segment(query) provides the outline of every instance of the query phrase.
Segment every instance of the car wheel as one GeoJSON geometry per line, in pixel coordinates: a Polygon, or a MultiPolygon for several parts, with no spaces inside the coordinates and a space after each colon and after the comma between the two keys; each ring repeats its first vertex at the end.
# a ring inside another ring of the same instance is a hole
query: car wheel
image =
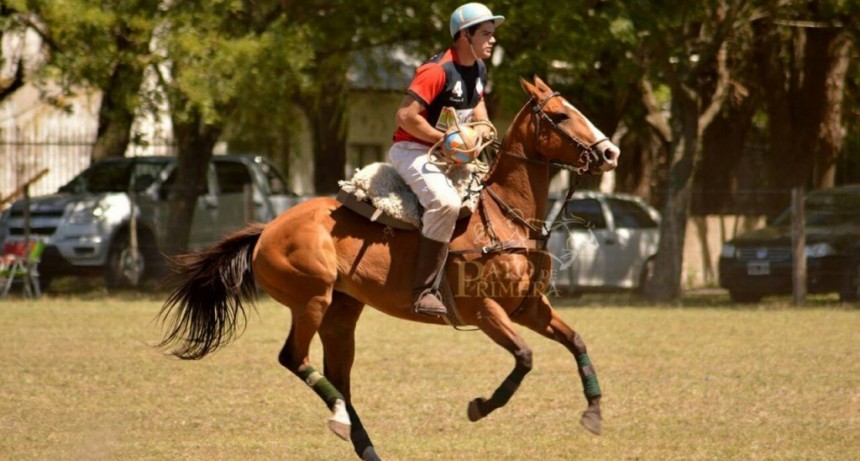
{"type": "Polygon", "coordinates": [[[846,275],[842,290],[840,292],[840,302],[853,302],[860,299],[860,259],[855,259],[850,265],[846,275]]]}
{"type": "Polygon", "coordinates": [[[729,290],[729,294],[732,301],[736,303],[756,303],[762,300],[763,294],[757,292],[745,291],[729,290]]]}
{"type": "Polygon", "coordinates": [[[140,251],[140,245],[135,253],[132,249],[129,242],[129,237],[126,231],[120,231],[120,233],[114,241],[111,247],[104,275],[105,284],[108,289],[113,289],[131,287],[137,287],[145,274],[146,266],[144,255],[140,251]]]}

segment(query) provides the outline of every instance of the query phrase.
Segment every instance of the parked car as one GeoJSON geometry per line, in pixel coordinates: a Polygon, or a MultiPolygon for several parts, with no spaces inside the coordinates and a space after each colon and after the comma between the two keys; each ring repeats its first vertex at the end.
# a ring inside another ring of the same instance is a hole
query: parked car
{"type": "MultiPolygon", "coordinates": [[[[811,293],[838,292],[842,301],[856,301],[860,296],[860,184],[810,192],[804,197],[804,203],[807,280],[807,290],[811,293]]],[[[723,246],[719,263],[720,284],[729,291],[732,300],[739,302],[758,302],[763,296],[792,293],[793,287],[793,260],[791,229],[791,209],[785,211],[766,227],[743,234],[729,241],[723,246]]]]}
{"type": "Polygon", "coordinates": [[[640,289],[653,272],[653,259],[658,250],[660,217],[658,212],[636,196],[621,194],[606,194],[588,191],[575,193],[572,200],[565,209],[561,210],[562,200],[553,200],[548,215],[551,223],[558,213],[562,214],[554,229],[549,242],[549,250],[553,259],[553,283],[555,288],[576,295],[586,292],[592,292],[640,289]]]}
{"type": "MultiPolygon", "coordinates": [[[[101,274],[110,288],[137,284],[142,277],[156,274],[166,266],[159,250],[167,239],[168,193],[175,183],[176,158],[163,156],[108,159],[94,163],[53,194],[30,199],[30,231],[32,238],[43,240],[46,244],[39,269],[44,286],[55,276],[101,274]],[[130,235],[132,202],[137,206],[137,253],[133,253],[130,235]]],[[[266,222],[302,199],[289,191],[281,173],[263,157],[249,155],[214,156],[208,170],[206,190],[201,191],[193,217],[189,245],[190,249],[198,249],[213,243],[225,234],[241,228],[246,224],[246,183],[251,185],[254,220],[266,222]]],[[[0,215],[0,242],[25,238],[25,201],[19,200],[0,215]]]]}

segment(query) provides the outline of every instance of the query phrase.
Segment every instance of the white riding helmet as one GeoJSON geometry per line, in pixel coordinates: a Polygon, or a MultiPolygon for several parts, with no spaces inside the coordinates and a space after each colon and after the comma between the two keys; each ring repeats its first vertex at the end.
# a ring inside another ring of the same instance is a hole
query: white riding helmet
{"type": "Polygon", "coordinates": [[[477,24],[488,21],[493,21],[496,27],[502,24],[505,20],[504,16],[498,15],[494,15],[488,7],[480,3],[468,3],[459,7],[452,13],[449,25],[452,38],[460,31],[477,24]]]}

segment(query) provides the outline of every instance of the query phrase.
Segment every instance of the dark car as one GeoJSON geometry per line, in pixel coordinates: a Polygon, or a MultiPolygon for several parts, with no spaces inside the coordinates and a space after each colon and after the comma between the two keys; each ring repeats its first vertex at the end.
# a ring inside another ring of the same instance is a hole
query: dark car
{"type": "MultiPolygon", "coordinates": [[[[839,293],[841,301],[857,301],[860,296],[860,185],[847,186],[810,192],[804,198],[807,280],[808,293],[839,293]]],[[[723,247],[719,263],[720,285],[728,290],[734,302],[757,302],[765,295],[792,293],[793,261],[791,230],[791,211],[786,210],[765,228],[745,233],[726,243],[723,247]]]]}

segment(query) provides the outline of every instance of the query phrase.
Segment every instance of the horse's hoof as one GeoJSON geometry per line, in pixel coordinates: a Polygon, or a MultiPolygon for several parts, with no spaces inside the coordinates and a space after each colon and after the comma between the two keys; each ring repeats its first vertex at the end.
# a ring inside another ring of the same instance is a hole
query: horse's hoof
{"type": "Polygon", "coordinates": [[[368,446],[364,451],[360,458],[364,461],[381,461],[381,458],[377,455],[373,446],[368,446]]]}
{"type": "Polygon", "coordinates": [[[467,413],[469,421],[476,422],[483,418],[485,415],[480,412],[479,405],[485,400],[482,398],[476,398],[469,403],[467,413]]]}
{"type": "Polygon", "coordinates": [[[581,423],[586,429],[594,434],[599,435],[601,434],[601,425],[602,427],[601,418],[599,413],[592,411],[586,410],[582,415],[581,419],[581,423]]]}
{"type": "Polygon", "coordinates": [[[351,423],[343,400],[337,399],[333,407],[333,412],[327,423],[329,429],[336,435],[346,441],[350,441],[351,423]]]}
{"type": "Polygon", "coordinates": [[[342,439],[346,441],[350,440],[351,425],[340,422],[333,419],[329,419],[327,423],[329,430],[342,439]]]}

